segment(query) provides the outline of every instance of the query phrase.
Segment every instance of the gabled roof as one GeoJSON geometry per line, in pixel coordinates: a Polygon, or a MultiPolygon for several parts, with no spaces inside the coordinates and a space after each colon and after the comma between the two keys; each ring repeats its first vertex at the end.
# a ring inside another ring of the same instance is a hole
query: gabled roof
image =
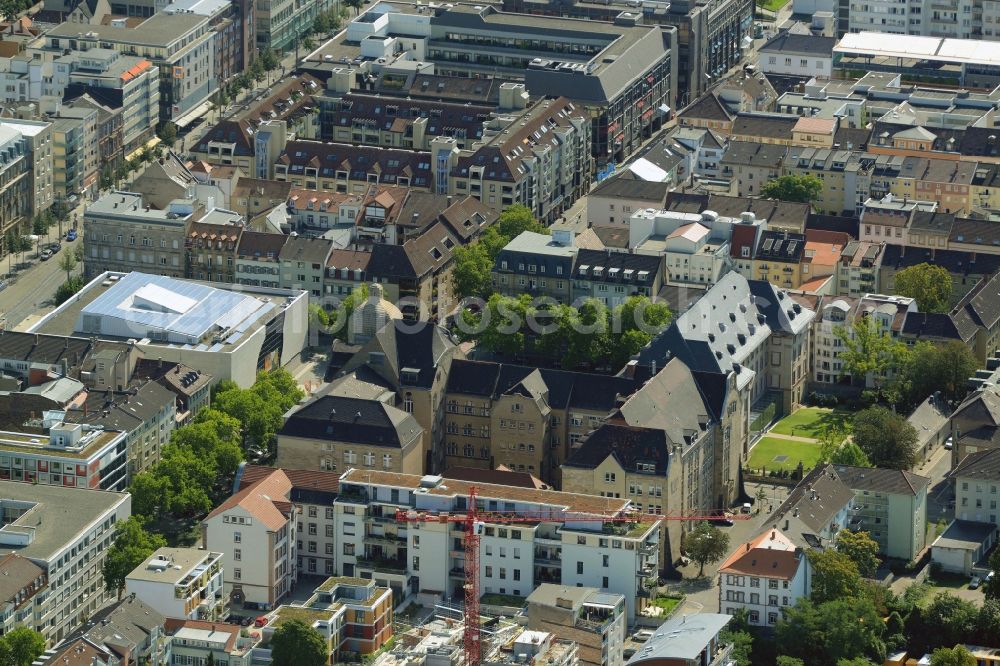
{"type": "Polygon", "coordinates": [[[784,54],[800,55],[823,56],[832,58],[833,49],[837,40],[831,37],[794,33],[787,30],[783,30],[757,49],[761,53],[770,52],[784,54]]]}
{"type": "Polygon", "coordinates": [[[286,522],[289,515],[278,507],[278,503],[287,501],[293,485],[283,470],[275,470],[256,483],[241,490],[231,496],[205,517],[205,522],[237,507],[241,508],[267,527],[269,531],[278,531],[286,522]]]}
{"type": "Polygon", "coordinates": [[[692,104],[681,111],[680,118],[682,125],[685,119],[710,120],[716,121],[731,122],[734,116],[730,113],[714,93],[708,92],[703,95],[692,104]]]}
{"type": "Polygon", "coordinates": [[[770,529],[755,538],[739,546],[722,564],[719,569],[719,573],[729,573],[787,580],[793,580],[804,560],[794,543],[778,529],[770,529]]]}
{"type": "Polygon", "coordinates": [[[1000,481],[1000,448],[993,448],[969,454],[950,472],[950,476],[954,478],[993,481],[1000,481]]]}
{"type": "Polygon", "coordinates": [[[854,490],[866,490],[890,494],[916,495],[929,487],[931,479],[908,471],[889,469],[856,467],[844,465],[833,465],[833,468],[844,483],[854,490]]]}
{"type": "Polygon", "coordinates": [[[528,473],[514,471],[500,464],[496,469],[490,470],[462,467],[450,467],[441,474],[445,479],[454,479],[472,483],[485,483],[497,485],[545,490],[552,488],[536,477],[528,473]]]}

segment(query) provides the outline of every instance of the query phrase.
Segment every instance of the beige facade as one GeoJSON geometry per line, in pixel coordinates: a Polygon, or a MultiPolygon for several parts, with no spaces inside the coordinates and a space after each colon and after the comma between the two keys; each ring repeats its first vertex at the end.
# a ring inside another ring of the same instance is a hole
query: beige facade
{"type": "Polygon", "coordinates": [[[278,456],[275,462],[276,466],[294,469],[305,469],[333,471],[336,464],[341,469],[357,468],[362,469],[373,469],[410,474],[423,474],[423,464],[424,436],[422,432],[419,436],[406,444],[403,448],[385,447],[373,443],[369,444],[329,441],[319,442],[312,438],[297,437],[279,434],[277,440],[278,456]]]}

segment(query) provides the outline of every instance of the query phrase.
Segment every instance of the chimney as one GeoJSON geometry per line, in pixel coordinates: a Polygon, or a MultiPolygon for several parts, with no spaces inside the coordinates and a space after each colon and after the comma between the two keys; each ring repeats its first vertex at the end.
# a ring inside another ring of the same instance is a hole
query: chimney
{"type": "Polygon", "coordinates": [[[776,530],[772,530],[771,536],[771,540],[775,540],[776,538],[776,530]]]}

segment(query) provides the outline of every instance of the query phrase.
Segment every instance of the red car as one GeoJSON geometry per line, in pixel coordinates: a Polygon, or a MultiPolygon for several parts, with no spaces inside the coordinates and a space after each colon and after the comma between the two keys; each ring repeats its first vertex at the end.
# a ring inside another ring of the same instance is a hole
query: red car
{"type": "Polygon", "coordinates": [[[267,616],[258,616],[254,622],[254,626],[258,628],[264,627],[268,622],[267,616]]]}

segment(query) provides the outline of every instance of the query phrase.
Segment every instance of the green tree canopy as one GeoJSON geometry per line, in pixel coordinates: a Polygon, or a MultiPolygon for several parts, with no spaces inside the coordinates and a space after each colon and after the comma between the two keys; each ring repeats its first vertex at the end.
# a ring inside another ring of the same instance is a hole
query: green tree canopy
{"type": "Polygon", "coordinates": [[[29,666],[44,653],[46,648],[44,636],[28,627],[20,626],[15,628],[0,638],[0,666],[29,666]]]}
{"type": "Polygon", "coordinates": [[[160,535],[148,532],[144,529],[142,518],[133,516],[116,524],[114,540],[107,553],[103,567],[103,577],[106,590],[115,593],[120,597],[125,585],[125,579],[129,573],[149,557],[155,550],[166,545],[165,539],[160,535]]]}
{"type": "Polygon", "coordinates": [[[457,248],[454,253],[454,265],[452,280],[456,292],[461,298],[472,297],[487,299],[493,293],[492,272],[496,257],[502,248],[524,231],[545,234],[550,232],[535,219],[530,209],[522,205],[514,205],[505,209],[500,215],[496,223],[486,229],[475,243],[457,248]]]}
{"type": "Polygon", "coordinates": [[[931,602],[922,612],[923,625],[931,638],[931,645],[953,645],[967,642],[975,634],[979,612],[975,605],[950,593],[943,592],[936,595],[931,602]]]}
{"type": "Polygon", "coordinates": [[[272,662],[273,666],[327,666],[329,662],[330,650],[326,639],[316,630],[302,621],[295,619],[281,624],[275,631],[271,638],[272,662]]]}
{"type": "Polygon", "coordinates": [[[776,662],[776,666],[804,666],[803,660],[798,658],[785,655],[779,655],[776,662]]]}
{"type": "Polygon", "coordinates": [[[831,453],[828,459],[830,463],[841,465],[846,465],[858,467],[874,467],[867,456],[853,440],[845,443],[831,453]]]}
{"type": "Polygon", "coordinates": [[[836,550],[845,555],[856,565],[860,575],[869,578],[874,577],[880,562],[878,557],[879,547],[878,543],[871,539],[868,533],[864,531],[854,532],[847,530],[842,530],[837,533],[836,542],[836,550]]]}
{"type": "Polygon", "coordinates": [[[978,639],[982,644],[989,645],[996,645],[1000,644],[1000,600],[994,599],[987,599],[981,607],[977,616],[977,631],[978,639]]]}
{"type": "Polygon", "coordinates": [[[705,564],[719,561],[729,552],[729,535],[706,521],[702,521],[685,537],[684,546],[688,556],[695,562],[699,564],[699,577],[703,575],[705,564]]]}
{"type": "Polygon", "coordinates": [[[177,126],[173,123],[169,121],[165,121],[158,130],[158,136],[165,145],[172,147],[176,141],[178,133],[177,126]]]}
{"type": "Polygon", "coordinates": [[[753,637],[748,631],[744,630],[735,631],[731,629],[720,631],[719,639],[722,644],[731,644],[733,647],[730,658],[735,662],[736,666],[752,666],[752,655],[753,637]]]}
{"type": "Polygon", "coordinates": [[[976,666],[977,662],[975,657],[962,645],[957,645],[952,648],[943,647],[935,649],[931,655],[930,666],[976,666]]]}
{"type": "Polygon", "coordinates": [[[897,295],[914,298],[920,311],[930,313],[938,313],[947,312],[950,306],[952,294],[952,277],[946,268],[926,262],[908,267],[896,273],[894,280],[894,291],[897,295]]]}
{"type": "Polygon", "coordinates": [[[902,416],[883,407],[872,406],[856,414],[853,420],[853,440],[875,466],[900,470],[907,470],[913,467],[917,460],[916,446],[917,442],[917,433],[914,427],[902,416]]]}
{"type": "Polygon", "coordinates": [[[882,641],[884,630],[882,619],[870,600],[865,598],[841,598],[819,604],[803,597],[794,607],[783,608],[784,616],[775,627],[776,642],[783,654],[799,658],[811,666],[834,666],[841,660],[862,657],[873,658],[880,663],[884,659],[885,647],[882,641]]]}
{"type": "Polygon", "coordinates": [[[910,389],[910,402],[915,405],[921,402],[936,391],[940,391],[943,398],[954,403],[961,401],[969,392],[968,378],[974,374],[979,366],[977,359],[966,344],[955,340],[939,343],[919,342],[913,346],[907,371],[909,375],[908,382],[910,389]]]}
{"type": "Polygon", "coordinates": [[[760,197],[766,199],[776,199],[789,202],[809,203],[820,197],[823,189],[823,182],[817,177],[810,174],[804,175],[786,175],[770,180],[761,188],[760,197]]]}
{"type": "Polygon", "coordinates": [[[543,234],[549,234],[548,230],[537,221],[529,208],[519,203],[505,208],[498,218],[496,225],[499,235],[511,240],[526,231],[543,234]]]}
{"type": "Polygon", "coordinates": [[[821,603],[833,600],[851,598],[858,596],[861,589],[861,578],[857,564],[846,554],[838,551],[829,549],[820,551],[814,550],[807,551],[807,555],[813,571],[812,600],[816,603],[821,603]]]}
{"type": "MultiPolygon", "coordinates": [[[[865,386],[870,379],[876,389],[880,391],[887,387],[891,391],[895,386],[885,386],[890,376],[901,376],[909,359],[908,350],[905,344],[893,340],[887,331],[882,331],[874,317],[862,316],[854,319],[849,326],[838,326],[834,328],[834,335],[842,342],[843,350],[839,353],[842,364],[842,376],[850,376],[853,384],[865,386]]],[[[899,399],[899,395],[890,395],[894,402],[899,399]]]]}

